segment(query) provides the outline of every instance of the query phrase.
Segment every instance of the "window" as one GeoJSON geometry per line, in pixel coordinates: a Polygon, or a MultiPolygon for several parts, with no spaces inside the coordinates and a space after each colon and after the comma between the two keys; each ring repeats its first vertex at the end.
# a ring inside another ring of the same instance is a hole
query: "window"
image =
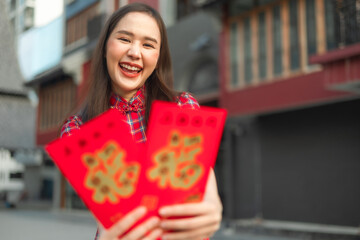
{"type": "Polygon", "coordinates": [[[300,52],[299,39],[298,18],[298,1],[296,0],[291,0],[289,3],[289,11],[290,31],[290,66],[291,70],[295,70],[299,69],[300,65],[300,52]]]}
{"type": "Polygon", "coordinates": [[[13,179],[23,179],[23,173],[21,172],[12,172],[14,173],[10,173],[10,177],[8,178],[13,179]]]}
{"type": "Polygon", "coordinates": [[[333,47],[335,48],[360,42],[360,0],[348,0],[346,1],[336,0],[327,1],[325,6],[327,10],[331,8],[331,12],[326,13],[327,31],[327,36],[329,36],[329,48],[333,47]]]}
{"type": "Polygon", "coordinates": [[[335,10],[336,12],[334,1],[332,0],[323,1],[325,2],[325,11],[326,31],[326,41],[327,49],[330,50],[337,48],[336,38],[335,31],[335,10]]]}
{"type": "Polygon", "coordinates": [[[344,19],[342,20],[346,23],[344,25],[345,39],[345,45],[350,45],[360,41],[360,1],[358,0],[350,0],[346,1],[341,1],[341,10],[343,13],[344,19]]]}
{"type": "Polygon", "coordinates": [[[266,50],[267,52],[266,41],[267,37],[266,32],[266,23],[265,12],[261,12],[258,17],[259,25],[259,33],[258,31],[259,38],[258,45],[259,43],[258,49],[259,47],[259,57],[258,55],[259,63],[259,77],[260,79],[264,79],[266,78],[267,70],[267,57],[266,50]]]}
{"type": "Polygon", "coordinates": [[[231,83],[234,87],[235,86],[238,84],[238,56],[237,52],[238,38],[237,24],[236,23],[232,23],[230,29],[230,35],[231,61],[231,83]]]}
{"type": "Polygon", "coordinates": [[[34,8],[32,7],[26,7],[24,13],[24,29],[22,30],[27,30],[32,27],[33,27],[34,23],[34,8]]]}
{"type": "Polygon", "coordinates": [[[280,10],[280,6],[278,5],[274,7],[273,12],[273,28],[272,26],[273,32],[273,51],[274,49],[273,60],[274,64],[273,65],[274,69],[273,70],[275,76],[281,75],[282,71],[282,26],[280,10]]]}
{"type": "Polygon", "coordinates": [[[86,39],[87,35],[88,21],[96,16],[97,12],[96,11],[99,3],[95,3],[95,4],[86,9],[80,13],[71,18],[67,20],[66,39],[66,45],[69,45],[79,40],[86,39]]]}
{"type": "Polygon", "coordinates": [[[316,28],[316,24],[315,11],[316,13],[315,6],[315,0],[306,0],[306,19],[307,39],[307,49],[308,57],[317,53],[317,45],[316,28]]]}
{"type": "Polygon", "coordinates": [[[14,11],[16,8],[16,0],[11,0],[10,5],[10,11],[14,11]]]}
{"type": "MultiPolygon", "coordinates": [[[[352,44],[360,41],[360,0],[286,0],[277,1],[272,4],[259,7],[252,7],[249,11],[230,18],[229,29],[230,50],[229,55],[231,63],[231,85],[249,86],[256,82],[262,83],[274,78],[281,78],[296,74],[300,71],[311,71],[315,69],[308,66],[308,57],[315,54],[324,53],[326,44],[328,50],[333,49],[345,44],[352,44]]],[[[235,2],[240,4],[240,0],[235,2]]]]}
{"type": "Polygon", "coordinates": [[[249,17],[245,19],[244,24],[244,51],[245,57],[244,61],[245,67],[244,72],[245,70],[245,82],[246,84],[250,84],[253,77],[252,71],[252,67],[253,63],[252,64],[253,59],[252,54],[252,37],[251,24],[250,17],[249,17]]]}

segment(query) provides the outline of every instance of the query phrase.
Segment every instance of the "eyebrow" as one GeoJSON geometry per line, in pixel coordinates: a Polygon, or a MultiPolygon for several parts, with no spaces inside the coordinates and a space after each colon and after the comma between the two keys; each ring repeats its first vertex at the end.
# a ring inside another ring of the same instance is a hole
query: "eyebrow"
{"type": "MultiPolygon", "coordinates": [[[[124,30],[120,30],[115,33],[117,33],[124,34],[129,36],[134,37],[134,34],[128,31],[124,30]]],[[[157,44],[158,42],[156,39],[151,37],[145,36],[144,39],[147,40],[151,41],[157,44]]]]}

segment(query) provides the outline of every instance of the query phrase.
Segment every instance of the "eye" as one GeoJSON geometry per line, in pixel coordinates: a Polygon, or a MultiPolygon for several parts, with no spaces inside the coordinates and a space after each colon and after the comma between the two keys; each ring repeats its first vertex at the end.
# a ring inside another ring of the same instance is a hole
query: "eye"
{"type": "Polygon", "coordinates": [[[155,49],[154,45],[153,45],[149,43],[144,43],[143,46],[147,48],[151,48],[155,49]]]}
{"type": "Polygon", "coordinates": [[[117,39],[123,42],[129,43],[130,41],[130,40],[124,37],[121,37],[117,39]]]}

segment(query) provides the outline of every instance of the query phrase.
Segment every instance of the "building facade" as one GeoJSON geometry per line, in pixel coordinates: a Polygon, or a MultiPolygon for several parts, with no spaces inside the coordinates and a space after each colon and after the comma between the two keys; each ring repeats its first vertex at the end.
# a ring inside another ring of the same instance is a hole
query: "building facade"
{"type": "MultiPolygon", "coordinates": [[[[5,171],[5,165],[21,165],[25,170],[18,174],[10,174],[10,181],[14,180],[22,183],[24,186],[20,197],[27,199],[39,199],[41,191],[41,180],[37,181],[34,171],[42,162],[40,151],[35,147],[35,132],[34,127],[36,116],[35,106],[29,99],[27,89],[23,85],[24,79],[21,73],[18,61],[16,57],[16,37],[11,26],[11,21],[16,21],[12,18],[15,13],[11,12],[9,16],[6,1],[0,1],[0,26],[2,33],[0,37],[0,114],[1,118],[0,125],[0,149],[1,153],[0,162],[0,171],[1,178],[0,180],[2,187],[9,182],[6,177],[10,173],[5,171]]],[[[8,193],[8,189],[4,189],[7,191],[1,193],[1,198],[8,193]]]]}
{"type": "Polygon", "coordinates": [[[210,10],[221,9],[220,60],[219,66],[220,78],[220,89],[219,106],[227,109],[229,114],[222,147],[223,161],[221,165],[219,183],[224,206],[224,217],[240,227],[248,226],[263,227],[269,229],[341,234],[355,236],[359,236],[360,212],[359,203],[360,197],[360,154],[358,146],[360,142],[359,104],[360,66],[360,20],[360,1],[290,0],[273,1],[269,0],[249,1],[231,1],[207,1],[204,6],[210,10]]]}
{"type": "Polygon", "coordinates": [[[6,0],[6,7],[7,11],[10,21],[13,32],[16,36],[33,27],[34,25],[34,18],[35,0],[6,0]]]}

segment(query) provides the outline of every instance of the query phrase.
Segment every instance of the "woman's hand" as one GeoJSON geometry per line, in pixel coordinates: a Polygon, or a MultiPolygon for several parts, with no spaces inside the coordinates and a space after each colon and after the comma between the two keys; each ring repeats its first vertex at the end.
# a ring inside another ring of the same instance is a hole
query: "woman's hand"
{"type": "Polygon", "coordinates": [[[197,203],[182,204],[164,207],[159,210],[160,216],[164,218],[173,217],[186,217],[181,219],[165,219],[161,221],[160,226],[164,231],[170,231],[163,234],[162,240],[181,240],[185,239],[194,240],[202,240],[210,237],[219,229],[222,217],[222,205],[218,194],[215,176],[213,170],[211,170],[209,176],[207,184],[203,202],[197,203]]]}
{"type": "Polygon", "coordinates": [[[158,217],[152,217],[148,219],[133,229],[125,235],[123,235],[126,232],[139,220],[145,215],[147,211],[145,207],[138,207],[129,213],[112,226],[110,229],[101,229],[100,234],[99,240],[118,240],[122,234],[122,240],[136,240],[140,239],[145,240],[154,240],[161,236],[162,230],[158,227],[160,221],[158,217]]]}

